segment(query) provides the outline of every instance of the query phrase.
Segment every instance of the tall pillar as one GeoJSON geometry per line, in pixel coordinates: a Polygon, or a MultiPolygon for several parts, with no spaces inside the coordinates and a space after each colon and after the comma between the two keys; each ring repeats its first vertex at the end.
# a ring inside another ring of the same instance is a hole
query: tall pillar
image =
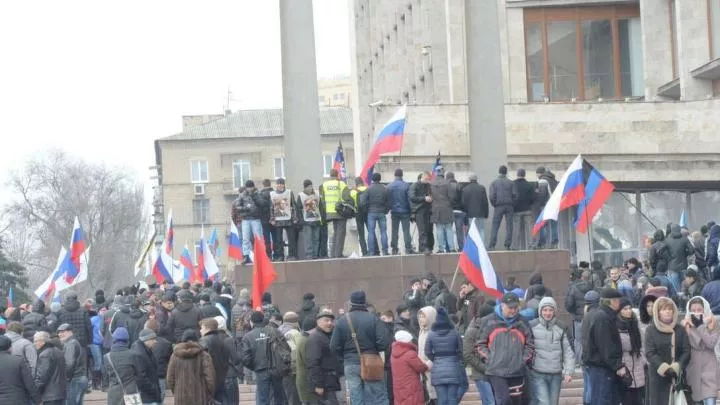
{"type": "Polygon", "coordinates": [[[654,101],[658,100],[657,91],[659,87],[673,80],[671,31],[670,26],[670,7],[668,1],[640,0],[640,15],[642,30],[643,68],[644,72],[645,96],[646,101],[654,101]]]}
{"type": "Polygon", "coordinates": [[[285,170],[288,187],[298,192],[302,189],[302,181],[307,178],[317,184],[322,181],[323,176],[316,63],[313,16],[313,4],[311,0],[280,0],[280,16],[283,104],[285,170]]]}
{"type": "Polygon", "coordinates": [[[501,65],[500,34],[499,28],[498,5],[496,0],[488,1],[465,0],[466,57],[467,62],[468,100],[469,134],[471,168],[478,176],[479,182],[489,189],[489,184],[497,177],[498,167],[503,164],[507,164],[507,151],[505,127],[504,97],[502,88],[503,78],[501,65]]]}
{"type": "Polygon", "coordinates": [[[691,71],[705,64],[711,60],[708,42],[709,35],[708,12],[707,0],[676,0],[677,27],[678,33],[678,63],[681,92],[681,99],[686,101],[695,100],[703,100],[713,95],[712,81],[693,78],[691,71]]]}

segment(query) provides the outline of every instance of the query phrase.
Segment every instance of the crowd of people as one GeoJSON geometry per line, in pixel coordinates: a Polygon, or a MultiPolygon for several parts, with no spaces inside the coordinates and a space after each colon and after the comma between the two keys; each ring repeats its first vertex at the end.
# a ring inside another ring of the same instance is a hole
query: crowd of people
{"type": "Polygon", "coordinates": [[[269,178],[264,180],[260,189],[249,179],[232,205],[232,219],[241,233],[245,265],[251,262],[253,235],[263,235],[268,257],[277,261],[297,259],[301,255],[306,259],[343,257],[348,219],[356,220],[360,249],[362,256],[400,255],[399,236],[402,229],[405,254],[461,251],[469,223],[475,223],[482,233],[492,205],[493,209],[491,232],[488,249],[495,248],[500,227],[504,218],[506,226],[504,245],[506,249],[519,249],[556,247],[558,243],[557,221],[549,221],[536,238],[530,237],[530,229],[557,185],[554,174],[543,167],[536,168],[537,182],[527,181],[525,169],[519,169],[515,180],[508,179],[506,166],[500,166],[498,178],[490,184],[489,194],[473,173],[466,184],[458,183],[454,174],[438,166],[433,173],[421,173],[413,184],[404,181],[402,169],[395,169],[393,181],[383,185],[380,173],[373,173],[369,186],[360,176],[348,183],[338,177],[337,171],[331,170],[329,179],[316,188],[311,180],[304,180],[302,191],[296,194],[286,186],[284,178],[276,179],[274,188],[269,178]],[[414,247],[411,223],[417,224],[418,248],[414,247]],[[388,238],[387,214],[391,221],[390,238],[388,238]],[[298,246],[301,233],[304,246],[298,246]],[[327,232],[331,223],[332,233],[327,232]]]}
{"type": "Polygon", "coordinates": [[[200,284],[134,286],[120,290],[107,301],[102,290],[82,303],[73,291],[65,295],[63,304],[38,302],[2,309],[0,320],[0,403],[82,404],[85,393],[92,389],[106,391],[108,404],[161,404],[168,390],[178,405],[215,404],[239,405],[239,384],[254,384],[256,404],[345,404],[348,397],[352,405],[375,404],[458,404],[473,383],[483,404],[558,404],[562,386],[582,375],[584,404],[663,405],[671,403],[671,397],[682,396],[690,403],[715,404],[719,383],[718,373],[720,294],[720,266],[717,261],[720,227],[713,223],[692,234],[673,224],[653,237],[648,262],[629,258],[622,267],[603,268],[600,262],[581,262],[572,270],[563,305],[572,318],[572,326],[559,319],[559,307],[541,274],[533,273],[523,289],[512,276],[505,280],[505,293],[496,301],[465,280],[456,293],[432,273],[411,281],[395,310],[379,310],[369,303],[365,291],[354,291],[343,309],[318,306],[312,293],[305,294],[296,311],[281,312],[266,292],[259,303],[251,303],[248,289],[235,290],[229,285],[210,281],[200,284]]]}

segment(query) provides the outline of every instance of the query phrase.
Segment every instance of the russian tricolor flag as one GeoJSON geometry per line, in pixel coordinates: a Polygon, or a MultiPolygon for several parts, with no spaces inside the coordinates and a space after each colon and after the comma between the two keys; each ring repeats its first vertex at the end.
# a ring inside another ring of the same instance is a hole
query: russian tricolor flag
{"type": "Polygon", "coordinates": [[[172,253],[174,244],[174,232],[172,214],[172,209],[170,209],[168,213],[167,219],[165,239],[164,238],[163,244],[165,253],[171,257],[172,257],[172,253]]]}
{"type": "Polygon", "coordinates": [[[84,234],[80,226],[78,217],[76,215],[70,242],[70,257],[71,265],[64,274],[65,281],[68,285],[72,285],[80,272],[81,266],[81,257],[86,254],[86,248],[84,234]]]}
{"type": "Polygon", "coordinates": [[[475,222],[471,220],[471,225],[464,243],[463,250],[459,258],[458,266],[463,272],[467,279],[477,288],[485,293],[500,299],[504,293],[504,288],[500,279],[495,271],[490,259],[475,222]]]}
{"type": "Polygon", "coordinates": [[[70,261],[70,256],[65,248],[61,247],[55,268],[49,277],[35,290],[35,294],[38,298],[46,303],[59,292],[58,286],[57,284],[63,281],[63,277],[67,270],[67,268],[71,266],[70,261]]]}
{"type": "Polygon", "coordinates": [[[165,249],[160,249],[159,255],[156,259],[152,269],[152,274],[155,278],[156,282],[159,284],[166,280],[169,282],[173,282],[172,271],[173,273],[173,261],[171,257],[166,253],[165,249]]]}
{"type": "Polygon", "coordinates": [[[588,161],[583,159],[583,175],[585,180],[584,197],[580,202],[577,209],[577,219],[575,225],[577,232],[582,233],[587,232],[589,225],[596,214],[610,197],[615,189],[614,185],[610,182],[591,164],[588,161]]]}
{"type": "Polygon", "coordinates": [[[229,237],[228,256],[233,259],[239,261],[243,260],[242,247],[241,239],[240,234],[237,227],[233,221],[231,221],[231,228],[229,237]]]}
{"type": "Polygon", "coordinates": [[[370,184],[370,173],[382,154],[400,152],[403,146],[404,130],[406,122],[406,105],[402,105],[395,113],[379,132],[377,136],[374,144],[370,151],[366,162],[362,169],[361,174],[366,184],[370,184]]]}
{"type": "Polygon", "coordinates": [[[583,170],[583,160],[581,155],[578,155],[573,161],[561,179],[558,185],[551,195],[543,210],[537,219],[532,231],[533,235],[536,235],[548,220],[557,220],[559,213],[565,209],[580,204],[585,197],[585,188],[583,170]]]}
{"type": "Polygon", "coordinates": [[[183,271],[183,279],[187,281],[194,281],[192,279],[194,266],[193,265],[191,255],[187,243],[186,243],[180,257],[180,266],[183,271]]]}
{"type": "Polygon", "coordinates": [[[337,171],[339,175],[339,178],[345,180],[347,176],[346,167],[343,148],[340,140],[334,156],[333,163],[333,169],[337,171]]]}

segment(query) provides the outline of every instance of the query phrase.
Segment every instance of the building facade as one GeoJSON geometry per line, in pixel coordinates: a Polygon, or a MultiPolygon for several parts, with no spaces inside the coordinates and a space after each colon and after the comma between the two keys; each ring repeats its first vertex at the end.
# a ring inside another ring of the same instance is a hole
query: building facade
{"type": "Polygon", "coordinates": [[[318,87],[319,103],[321,107],[341,106],[350,107],[351,81],[349,77],[342,77],[344,78],[330,79],[322,79],[318,80],[318,87]]]}
{"type": "MultiPolygon", "coordinates": [[[[720,164],[720,0],[499,0],[500,43],[503,81],[486,85],[503,87],[505,105],[508,166],[513,170],[522,167],[532,174],[537,166],[546,166],[560,176],[573,158],[580,152],[616,185],[617,191],[593,222],[591,239],[576,238],[567,215],[561,226],[561,245],[582,256],[614,261],[642,254],[647,235],[671,222],[677,222],[684,209],[692,229],[716,217],[714,208],[720,201],[720,185],[717,176],[720,164]]],[[[396,166],[403,166],[409,174],[429,169],[440,151],[444,165],[462,180],[470,172],[467,97],[466,53],[465,0],[409,0],[403,1],[355,0],[351,18],[356,161],[367,154],[375,133],[393,113],[398,104],[408,104],[404,151],[384,158],[379,168],[386,175],[396,166]]]]}
{"type": "MultiPolygon", "coordinates": [[[[201,122],[197,124],[184,125],[184,132],[156,140],[156,163],[159,169],[159,185],[156,197],[162,204],[156,204],[156,215],[164,217],[172,208],[177,259],[185,242],[194,253],[203,229],[207,238],[213,228],[217,229],[221,252],[217,257],[222,266],[227,262],[227,237],[229,233],[231,204],[238,197],[238,189],[248,180],[253,180],[259,189],[264,178],[273,180],[285,177],[284,157],[293,152],[284,150],[282,109],[240,111],[208,120],[183,117],[183,123],[201,122]]],[[[320,124],[323,149],[307,159],[316,159],[318,165],[322,165],[324,175],[328,176],[332,166],[335,152],[340,141],[344,145],[347,167],[353,167],[352,115],[347,107],[329,107],[320,109],[320,124]]],[[[302,189],[302,184],[287,184],[288,188],[297,193],[302,189]]],[[[316,186],[324,182],[323,178],[311,179],[316,186]]]]}

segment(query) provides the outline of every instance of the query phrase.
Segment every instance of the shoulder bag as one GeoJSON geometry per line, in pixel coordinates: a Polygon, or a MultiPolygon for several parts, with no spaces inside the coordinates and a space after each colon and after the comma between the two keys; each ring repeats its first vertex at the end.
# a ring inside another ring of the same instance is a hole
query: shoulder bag
{"type": "MultiPolygon", "coordinates": [[[[686,405],[688,404],[686,392],[687,388],[683,370],[681,370],[676,379],[671,385],[670,396],[668,403],[670,405],[686,405]]],[[[675,362],[676,358],[676,334],[674,330],[671,337],[671,364],[675,362]]]]}
{"type": "Polygon", "coordinates": [[[117,371],[111,359],[110,353],[106,354],[106,358],[112,369],[121,387],[123,394],[124,405],[142,405],[142,402],[140,393],[128,394],[125,389],[122,380],[117,371]]]}
{"type": "Polygon", "coordinates": [[[361,373],[361,379],[364,381],[382,381],[384,378],[384,362],[380,355],[376,353],[362,353],[358,341],[356,331],[354,327],[349,313],[346,315],[351,333],[352,340],[353,340],[360,359],[361,373]]]}

